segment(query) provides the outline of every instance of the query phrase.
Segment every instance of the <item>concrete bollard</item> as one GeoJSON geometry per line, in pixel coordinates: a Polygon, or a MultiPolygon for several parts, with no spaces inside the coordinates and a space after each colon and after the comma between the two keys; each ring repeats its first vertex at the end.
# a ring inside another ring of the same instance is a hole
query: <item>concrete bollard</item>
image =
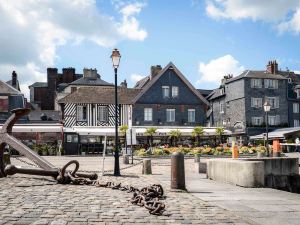
{"type": "Polygon", "coordinates": [[[129,164],[129,155],[125,154],[124,156],[123,154],[123,164],[129,164]]]}
{"type": "Polygon", "coordinates": [[[273,140],[273,157],[280,157],[281,153],[281,149],[280,142],[277,138],[276,140],[273,140]]]}
{"type": "Polygon", "coordinates": [[[201,162],[200,161],[200,156],[202,155],[198,154],[195,154],[194,158],[194,162],[197,163],[201,162]]]}
{"type": "Polygon", "coordinates": [[[232,141],[232,157],[233,159],[237,159],[239,155],[238,148],[235,144],[236,144],[235,141],[232,141]]]}
{"type": "Polygon", "coordinates": [[[143,162],[143,166],[142,173],[147,175],[152,174],[151,161],[150,159],[144,159],[143,162]]]}
{"type": "Polygon", "coordinates": [[[179,152],[176,152],[172,154],[171,159],[171,189],[177,189],[186,190],[185,183],[185,174],[184,161],[184,157],[183,153],[179,152]]]}

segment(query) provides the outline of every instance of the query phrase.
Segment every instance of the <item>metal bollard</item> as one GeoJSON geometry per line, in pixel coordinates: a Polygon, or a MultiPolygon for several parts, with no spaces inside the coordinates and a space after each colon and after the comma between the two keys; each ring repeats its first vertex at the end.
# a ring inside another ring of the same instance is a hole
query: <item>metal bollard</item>
{"type": "Polygon", "coordinates": [[[202,155],[198,154],[195,154],[194,158],[194,162],[198,163],[197,162],[199,163],[200,161],[200,156],[202,155]]]}
{"type": "Polygon", "coordinates": [[[143,162],[143,166],[142,173],[147,175],[152,174],[151,161],[150,159],[144,159],[143,162]]]}
{"type": "Polygon", "coordinates": [[[179,152],[176,152],[172,154],[171,159],[171,189],[177,189],[186,190],[185,183],[185,174],[184,161],[184,157],[183,153],[179,152]]]}
{"type": "Polygon", "coordinates": [[[7,152],[6,151],[3,155],[3,160],[5,165],[11,164],[10,158],[10,154],[7,152]]]}
{"type": "Polygon", "coordinates": [[[124,156],[123,154],[123,164],[129,164],[129,155],[125,154],[124,156]]]}

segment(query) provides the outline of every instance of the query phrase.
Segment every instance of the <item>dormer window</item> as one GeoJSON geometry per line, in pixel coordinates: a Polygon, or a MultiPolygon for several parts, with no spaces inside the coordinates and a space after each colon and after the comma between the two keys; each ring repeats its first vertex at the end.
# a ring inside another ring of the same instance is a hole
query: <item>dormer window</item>
{"type": "Polygon", "coordinates": [[[294,89],[294,91],[295,91],[297,95],[297,99],[299,99],[300,97],[300,85],[296,85],[294,89]]]}
{"type": "Polygon", "coordinates": [[[163,96],[164,98],[168,98],[169,96],[169,86],[162,86],[162,90],[163,96]]]}
{"type": "Polygon", "coordinates": [[[224,88],[221,88],[220,90],[220,94],[223,95],[225,93],[224,88]]]}
{"type": "Polygon", "coordinates": [[[297,89],[296,91],[297,95],[297,99],[299,99],[300,97],[300,89],[297,89]]]}

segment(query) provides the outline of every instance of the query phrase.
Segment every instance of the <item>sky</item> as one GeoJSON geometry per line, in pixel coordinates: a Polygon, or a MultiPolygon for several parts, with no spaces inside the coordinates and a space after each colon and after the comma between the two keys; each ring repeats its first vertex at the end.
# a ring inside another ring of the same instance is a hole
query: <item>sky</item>
{"type": "Polygon", "coordinates": [[[21,86],[21,90],[28,98],[29,92],[28,86],[37,81],[46,81],[46,71],[48,67],[57,67],[61,73],[61,68],[74,67],[77,73],[82,73],[83,68],[96,68],[102,79],[109,82],[114,82],[114,76],[110,56],[113,49],[118,48],[122,56],[118,75],[119,83],[125,79],[132,88],[136,81],[150,74],[151,65],[160,65],[164,68],[171,60],[196,88],[207,89],[217,88],[220,84],[220,80],[224,75],[231,74],[235,76],[247,69],[258,70],[265,70],[268,60],[277,60],[281,70],[300,71],[300,0],[145,0],[26,0],[0,0],[0,79],[6,81],[10,79],[13,69],[17,72],[21,86]]]}

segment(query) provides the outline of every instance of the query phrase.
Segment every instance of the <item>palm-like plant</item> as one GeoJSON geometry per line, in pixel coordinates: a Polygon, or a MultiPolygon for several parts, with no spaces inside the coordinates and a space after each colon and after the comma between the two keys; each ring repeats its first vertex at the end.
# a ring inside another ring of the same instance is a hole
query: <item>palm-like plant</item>
{"type": "Polygon", "coordinates": [[[217,127],[216,129],[216,133],[219,137],[220,139],[220,143],[222,143],[222,137],[225,132],[225,128],[223,127],[217,127]]]}
{"type": "Polygon", "coordinates": [[[124,140],[126,151],[127,153],[127,145],[126,134],[128,129],[128,125],[123,125],[119,127],[119,130],[122,136],[124,136],[124,140]]]}
{"type": "Polygon", "coordinates": [[[204,128],[199,126],[200,127],[195,127],[192,132],[192,136],[196,138],[197,141],[195,142],[199,143],[196,145],[199,146],[200,142],[201,135],[202,137],[204,134],[204,128]]]}
{"type": "Polygon", "coordinates": [[[147,128],[144,134],[147,136],[149,136],[149,140],[150,148],[152,148],[153,139],[153,135],[156,133],[157,129],[158,128],[152,127],[148,128],[147,128]]]}
{"type": "Polygon", "coordinates": [[[119,129],[120,133],[124,136],[126,136],[126,133],[128,129],[128,125],[123,125],[119,127],[119,129]]]}
{"type": "Polygon", "coordinates": [[[175,147],[177,144],[177,142],[179,138],[181,135],[181,131],[177,129],[175,130],[170,131],[169,136],[174,144],[175,147]]]}

